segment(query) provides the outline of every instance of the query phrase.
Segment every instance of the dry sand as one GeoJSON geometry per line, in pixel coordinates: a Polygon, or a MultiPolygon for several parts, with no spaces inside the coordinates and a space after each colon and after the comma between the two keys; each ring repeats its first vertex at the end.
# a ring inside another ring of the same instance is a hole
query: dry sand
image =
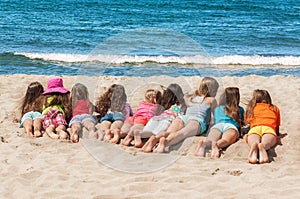
{"type": "MultiPolygon", "coordinates": [[[[204,137],[192,137],[174,147],[170,153],[164,154],[145,154],[131,147],[124,147],[86,139],[82,139],[76,144],[66,141],[60,141],[52,140],[46,136],[39,138],[27,138],[22,135],[23,131],[16,120],[16,108],[29,83],[33,81],[40,81],[46,88],[46,83],[49,76],[25,75],[1,75],[0,90],[0,134],[1,138],[0,147],[0,188],[1,198],[161,198],[300,198],[300,143],[299,139],[300,131],[300,79],[295,77],[286,77],[278,76],[266,77],[254,76],[217,78],[221,85],[221,89],[230,86],[239,86],[241,95],[241,104],[244,108],[254,89],[268,89],[274,102],[281,109],[281,133],[283,137],[280,144],[270,151],[271,163],[260,165],[252,165],[247,162],[248,148],[244,141],[240,140],[226,149],[222,154],[220,159],[198,158],[193,155],[197,141],[204,137]]],[[[86,77],[82,76],[72,77],[63,76],[65,87],[71,89],[72,85],[78,81],[86,84],[90,91],[90,97],[93,101],[97,95],[102,92],[103,88],[113,83],[122,83],[125,87],[129,98],[129,102],[135,110],[142,97],[143,90],[161,84],[166,86],[170,83],[179,83],[186,92],[192,91],[199,83],[202,77],[180,77],[176,78],[159,76],[146,78],[132,77],[86,77]]]]}

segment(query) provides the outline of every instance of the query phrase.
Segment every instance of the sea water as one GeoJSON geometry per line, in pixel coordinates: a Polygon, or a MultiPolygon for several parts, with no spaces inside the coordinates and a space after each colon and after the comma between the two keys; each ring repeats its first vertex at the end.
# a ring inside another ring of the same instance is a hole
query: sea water
{"type": "Polygon", "coordinates": [[[189,1],[177,0],[170,1],[154,0],[125,1],[121,0],[110,1],[104,0],[0,0],[0,74],[20,74],[73,75],[152,76],[158,75],[179,76],[190,76],[194,75],[209,76],[242,76],[254,74],[263,76],[282,75],[300,76],[300,0],[269,0],[265,1],[253,0],[226,1],[216,0],[189,1]]]}

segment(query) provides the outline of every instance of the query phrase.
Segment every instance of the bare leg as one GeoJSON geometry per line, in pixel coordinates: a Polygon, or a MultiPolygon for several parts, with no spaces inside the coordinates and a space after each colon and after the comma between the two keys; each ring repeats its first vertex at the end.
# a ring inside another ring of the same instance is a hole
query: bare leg
{"type": "Polygon", "coordinates": [[[262,143],[258,144],[259,156],[259,163],[261,164],[268,163],[269,161],[269,159],[267,151],[268,150],[272,147],[276,145],[277,141],[277,137],[272,134],[264,134],[262,137],[261,142],[262,143]]]}
{"type": "Polygon", "coordinates": [[[191,121],[188,121],[187,125],[175,133],[171,133],[166,139],[167,145],[170,146],[178,143],[189,137],[196,136],[201,129],[201,127],[198,121],[194,120],[189,120],[191,121]]]}
{"type": "Polygon", "coordinates": [[[105,131],[104,140],[106,142],[110,142],[111,138],[112,138],[112,134],[110,129],[108,129],[105,131]]]}
{"type": "Polygon", "coordinates": [[[217,147],[217,142],[213,141],[212,143],[211,158],[219,158],[220,156],[220,150],[218,146],[217,147]]]}
{"type": "MultiPolygon", "coordinates": [[[[212,158],[216,158],[220,157],[220,149],[224,148],[234,143],[238,137],[238,132],[234,129],[227,129],[222,135],[220,131],[220,136],[218,137],[222,138],[217,140],[218,141],[213,141],[212,144],[212,149],[211,156],[212,158]]],[[[214,130],[218,131],[220,130],[215,129],[211,129],[214,130]]]]}
{"type": "Polygon", "coordinates": [[[142,148],[142,151],[147,153],[151,152],[154,146],[159,142],[159,138],[155,137],[157,136],[152,135],[145,144],[142,148]]]}
{"type": "Polygon", "coordinates": [[[73,143],[77,143],[79,140],[79,135],[78,135],[82,128],[81,124],[79,122],[75,122],[73,123],[72,123],[71,127],[71,131],[70,138],[73,143]]]}
{"type": "Polygon", "coordinates": [[[161,137],[159,141],[159,143],[156,149],[153,150],[154,153],[164,153],[165,152],[166,142],[166,138],[165,137],[161,137]]]}
{"type": "Polygon", "coordinates": [[[260,164],[269,163],[269,160],[268,155],[262,143],[260,143],[258,144],[259,158],[259,162],[260,164]]]}
{"type": "Polygon", "coordinates": [[[51,125],[45,129],[46,134],[51,138],[54,139],[59,139],[59,135],[55,133],[54,134],[55,128],[55,126],[53,125],[51,125]]]}
{"type": "Polygon", "coordinates": [[[222,137],[222,133],[219,129],[215,128],[211,128],[208,134],[208,136],[205,142],[205,147],[206,147],[210,146],[211,148],[211,158],[218,158],[220,155],[220,150],[217,144],[217,143],[222,137]]]}
{"type": "Polygon", "coordinates": [[[42,127],[42,119],[40,118],[38,118],[33,121],[34,133],[34,137],[41,137],[42,135],[41,131],[42,127]]]}
{"type": "Polygon", "coordinates": [[[69,137],[68,133],[66,131],[66,127],[64,125],[60,125],[55,129],[57,133],[58,134],[60,139],[68,139],[69,137]]]}
{"type": "Polygon", "coordinates": [[[226,147],[232,144],[237,140],[238,136],[238,132],[234,129],[229,129],[227,130],[222,134],[221,139],[220,138],[217,142],[217,146],[221,149],[226,147]]]}
{"type": "Polygon", "coordinates": [[[264,148],[266,149],[264,150],[268,150],[273,147],[277,144],[277,137],[275,135],[266,133],[265,135],[264,133],[261,139],[261,143],[262,143],[264,148]]]}
{"type": "Polygon", "coordinates": [[[111,122],[109,121],[102,121],[100,125],[100,133],[99,131],[100,136],[99,136],[101,141],[104,139],[106,142],[107,140],[109,137],[109,135],[107,138],[107,135],[111,134],[110,133],[110,129],[109,131],[111,124],[111,122]]]}
{"type": "Polygon", "coordinates": [[[140,132],[137,130],[135,130],[134,133],[134,146],[137,148],[141,148],[143,145],[140,135],[140,132]]]}
{"type": "Polygon", "coordinates": [[[199,140],[197,147],[195,151],[195,156],[204,157],[205,157],[206,142],[202,140],[199,140]]]}
{"type": "Polygon", "coordinates": [[[137,148],[141,148],[143,144],[140,136],[140,131],[141,133],[144,127],[144,125],[142,124],[136,124],[132,127],[134,139],[134,146],[137,148]]]}
{"type": "Polygon", "coordinates": [[[126,134],[127,135],[128,134],[130,130],[133,125],[134,124],[128,123],[130,122],[125,122],[121,128],[121,134],[126,134]]]}
{"type": "Polygon", "coordinates": [[[22,124],[26,132],[27,136],[33,137],[34,135],[32,131],[33,131],[33,127],[32,129],[33,125],[33,121],[31,119],[27,119],[22,123],[24,124],[22,124]]]}
{"type": "Polygon", "coordinates": [[[248,162],[252,164],[256,164],[258,160],[258,145],[260,142],[260,136],[256,134],[252,134],[248,135],[248,144],[250,147],[250,151],[248,157],[248,162]]]}
{"type": "Polygon", "coordinates": [[[88,119],[89,120],[84,120],[82,124],[84,128],[85,127],[89,132],[89,137],[92,138],[98,139],[98,133],[96,132],[96,128],[94,123],[93,121],[88,119]]]}
{"type": "Polygon", "coordinates": [[[250,148],[250,151],[248,157],[248,162],[252,164],[256,164],[258,160],[258,142],[257,144],[256,142],[252,144],[250,148]]]}
{"type": "Polygon", "coordinates": [[[97,129],[96,133],[98,134],[98,137],[100,141],[103,141],[104,140],[104,136],[105,136],[103,132],[102,133],[101,129],[97,129]]]}
{"type": "Polygon", "coordinates": [[[131,127],[134,125],[128,122],[124,122],[124,123],[121,129],[120,136],[122,136],[126,135],[123,141],[122,142],[123,145],[128,146],[129,146],[131,141],[132,141],[133,137],[133,133],[131,127]]]}
{"type": "Polygon", "coordinates": [[[113,135],[113,138],[111,140],[112,143],[117,144],[119,142],[120,138],[120,134],[123,123],[123,121],[116,121],[112,123],[111,127],[111,131],[113,135]]]}
{"type": "Polygon", "coordinates": [[[171,123],[171,124],[166,131],[163,131],[154,136],[154,135],[149,138],[149,139],[142,148],[142,151],[147,153],[152,151],[154,147],[159,141],[161,137],[166,137],[170,135],[170,133],[173,133],[177,131],[183,127],[183,123],[181,119],[177,118],[171,123]]]}
{"type": "Polygon", "coordinates": [[[133,132],[131,129],[129,132],[122,142],[122,145],[127,146],[129,146],[134,137],[133,136],[133,132]]]}

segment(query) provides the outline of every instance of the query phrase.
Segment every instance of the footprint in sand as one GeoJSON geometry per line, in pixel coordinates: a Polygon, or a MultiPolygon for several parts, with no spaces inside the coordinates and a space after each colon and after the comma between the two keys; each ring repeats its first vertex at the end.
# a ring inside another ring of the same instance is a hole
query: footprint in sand
{"type": "Polygon", "coordinates": [[[232,171],[226,171],[231,175],[236,176],[240,176],[243,172],[239,170],[234,170],[232,171]]]}

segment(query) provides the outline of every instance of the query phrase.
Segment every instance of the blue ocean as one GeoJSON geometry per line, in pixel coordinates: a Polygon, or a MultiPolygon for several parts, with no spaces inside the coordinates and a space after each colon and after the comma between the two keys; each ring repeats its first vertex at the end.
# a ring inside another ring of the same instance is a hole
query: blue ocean
{"type": "Polygon", "coordinates": [[[0,74],[32,74],[55,75],[81,75],[96,76],[100,75],[119,76],[155,76],[159,75],[176,76],[210,75],[219,76],[244,76],[253,74],[265,76],[279,75],[300,77],[300,0],[231,0],[227,1],[215,0],[189,1],[179,0],[168,1],[158,0],[138,0],[134,1],[116,0],[112,1],[100,0],[0,0],[0,74]]]}

